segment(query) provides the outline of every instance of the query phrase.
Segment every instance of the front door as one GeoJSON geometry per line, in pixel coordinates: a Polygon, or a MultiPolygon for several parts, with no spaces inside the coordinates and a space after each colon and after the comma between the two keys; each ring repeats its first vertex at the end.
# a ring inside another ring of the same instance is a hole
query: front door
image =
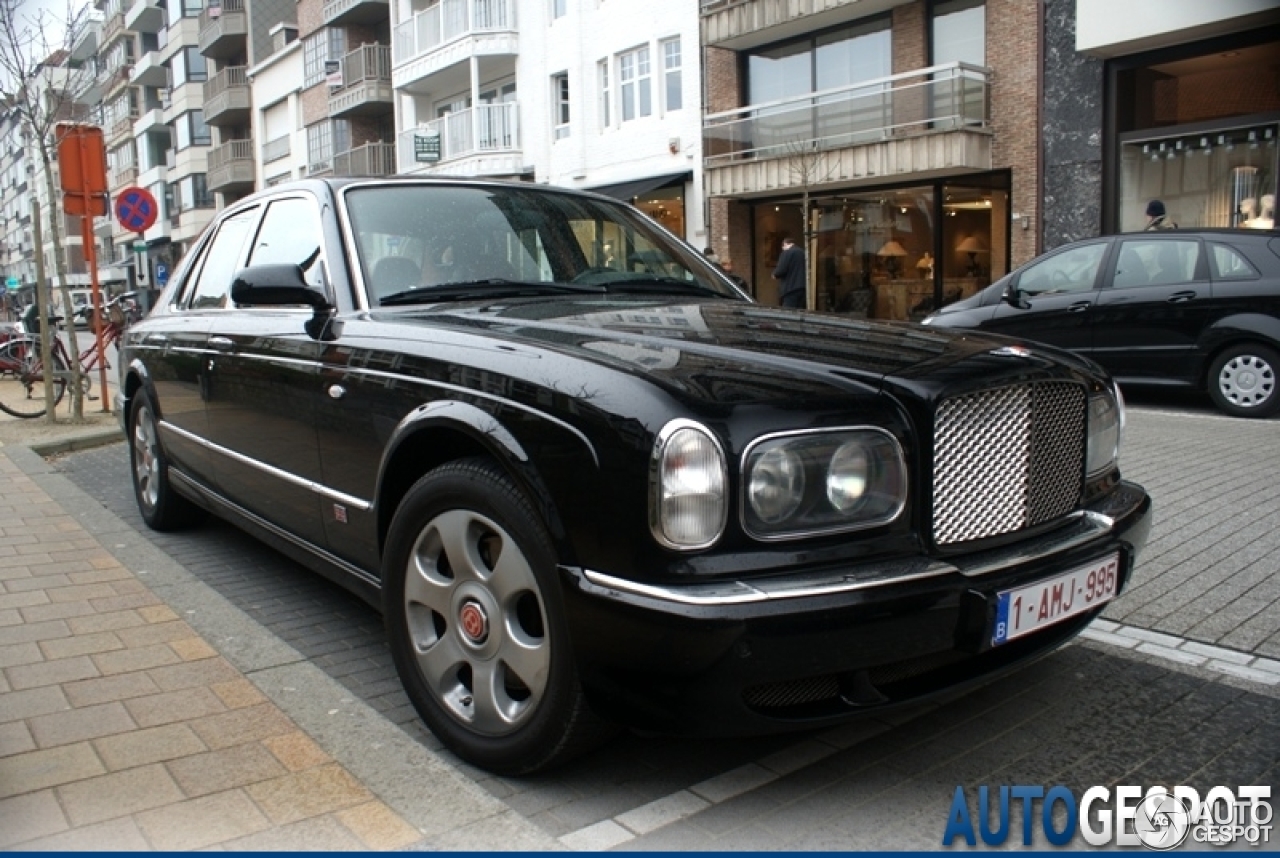
{"type": "Polygon", "coordinates": [[[998,305],[992,318],[983,329],[1086,353],[1092,352],[1091,316],[1098,294],[1100,277],[1111,242],[1106,239],[1073,247],[1034,262],[1017,274],[1014,282],[1023,307],[1003,302],[998,305]]]}

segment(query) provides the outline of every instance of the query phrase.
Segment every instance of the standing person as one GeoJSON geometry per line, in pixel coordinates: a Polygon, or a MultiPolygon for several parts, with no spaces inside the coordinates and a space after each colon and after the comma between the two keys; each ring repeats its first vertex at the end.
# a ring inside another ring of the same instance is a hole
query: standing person
{"type": "Polygon", "coordinates": [[[782,307],[801,308],[806,307],[806,278],[804,253],[788,235],[782,239],[782,251],[772,276],[779,281],[780,303],[782,307]]]}
{"type": "Polygon", "coordinates": [[[1162,200],[1154,199],[1148,203],[1145,213],[1149,220],[1143,231],[1151,231],[1177,228],[1177,224],[1166,219],[1166,210],[1162,200]]]}

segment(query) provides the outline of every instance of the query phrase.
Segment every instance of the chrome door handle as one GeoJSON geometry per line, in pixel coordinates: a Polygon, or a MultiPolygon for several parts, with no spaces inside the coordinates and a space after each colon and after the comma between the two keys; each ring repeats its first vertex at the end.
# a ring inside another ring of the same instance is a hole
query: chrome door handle
{"type": "Polygon", "coordinates": [[[216,349],[223,350],[229,349],[234,345],[233,341],[229,338],[221,336],[211,336],[208,341],[211,346],[216,349]]]}
{"type": "Polygon", "coordinates": [[[146,345],[165,345],[168,341],[168,335],[161,333],[151,333],[144,336],[143,343],[146,345]]]}
{"type": "Polygon", "coordinates": [[[1189,301],[1195,299],[1199,293],[1189,290],[1172,294],[1166,299],[1168,303],[1177,303],[1189,301]]]}
{"type": "Polygon", "coordinates": [[[1071,305],[1067,308],[1069,312],[1076,313],[1083,312],[1091,306],[1091,302],[1087,301],[1079,302],[1071,305]]]}

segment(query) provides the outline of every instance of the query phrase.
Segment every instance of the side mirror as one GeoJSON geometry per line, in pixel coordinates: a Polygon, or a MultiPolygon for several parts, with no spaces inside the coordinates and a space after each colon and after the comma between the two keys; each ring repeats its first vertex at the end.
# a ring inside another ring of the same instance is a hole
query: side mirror
{"type": "Polygon", "coordinates": [[[1005,288],[1002,298],[1003,301],[1018,309],[1028,309],[1030,306],[1017,286],[1017,281],[1011,279],[1005,288]]]}
{"type": "Polygon", "coordinates": [[[301,266],[294,264],[266,264],[241,269],[235,276],[231,289],[231,298],[237,304],[264,306],[309,306],[313,311],[313,316],[305,325],[306,333],[316,339],[326,340],[334,338],[330,323],[334,309],[323,293],[307,285],[301,266]]]}

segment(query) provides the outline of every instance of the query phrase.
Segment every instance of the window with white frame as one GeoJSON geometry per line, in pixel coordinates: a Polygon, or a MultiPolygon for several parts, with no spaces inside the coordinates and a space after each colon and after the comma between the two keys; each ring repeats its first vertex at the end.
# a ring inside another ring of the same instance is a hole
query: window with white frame
{"type": "Polygon", "coordinates": [[[331,169],[333,154],[347,152],[350,148],[351,134],[349,120],[325,120],[307,127],[308,163],[308,174],[317,174],[331,169]]]}
{"type": "Polygon", "coordinates": [[[553,133],[554,139],[562,139],[570,136],[570,122],[569,81],[567,72],[562,72],[551,76],[553,108],[553,133]]]}
{"type": "Polygon", "coordinates": [[[307,88],[323,82],[325,78],[325,61],[330,60],[340,60],[346,51],[345,32],[342,28],[328,28],[312,34],[303,40],[304,64],[304,76],[303,87],[307,88]]]}
{"type": "Polygon", "coordinates": [[[618,60],[619,93],[621,101],[621,120],[624,122],[651,115],[652,106],[650,54],[648,45],[620,54],[618,60]]]}
{"type": "Polygon", "coordinates": [[[598,72],[600,99],[600,112],[601,128],[608,128],[611,124],[611,99],[610,78],[609,59],[598,62],[598,72]]]}
{"type": "Polygon", "coordinates": [[[679,37],[660,42],[660,50],[663,66],[664,110],[669,111],[681,110],[682,106],[682,67],[681,44],[679,37]]]}

